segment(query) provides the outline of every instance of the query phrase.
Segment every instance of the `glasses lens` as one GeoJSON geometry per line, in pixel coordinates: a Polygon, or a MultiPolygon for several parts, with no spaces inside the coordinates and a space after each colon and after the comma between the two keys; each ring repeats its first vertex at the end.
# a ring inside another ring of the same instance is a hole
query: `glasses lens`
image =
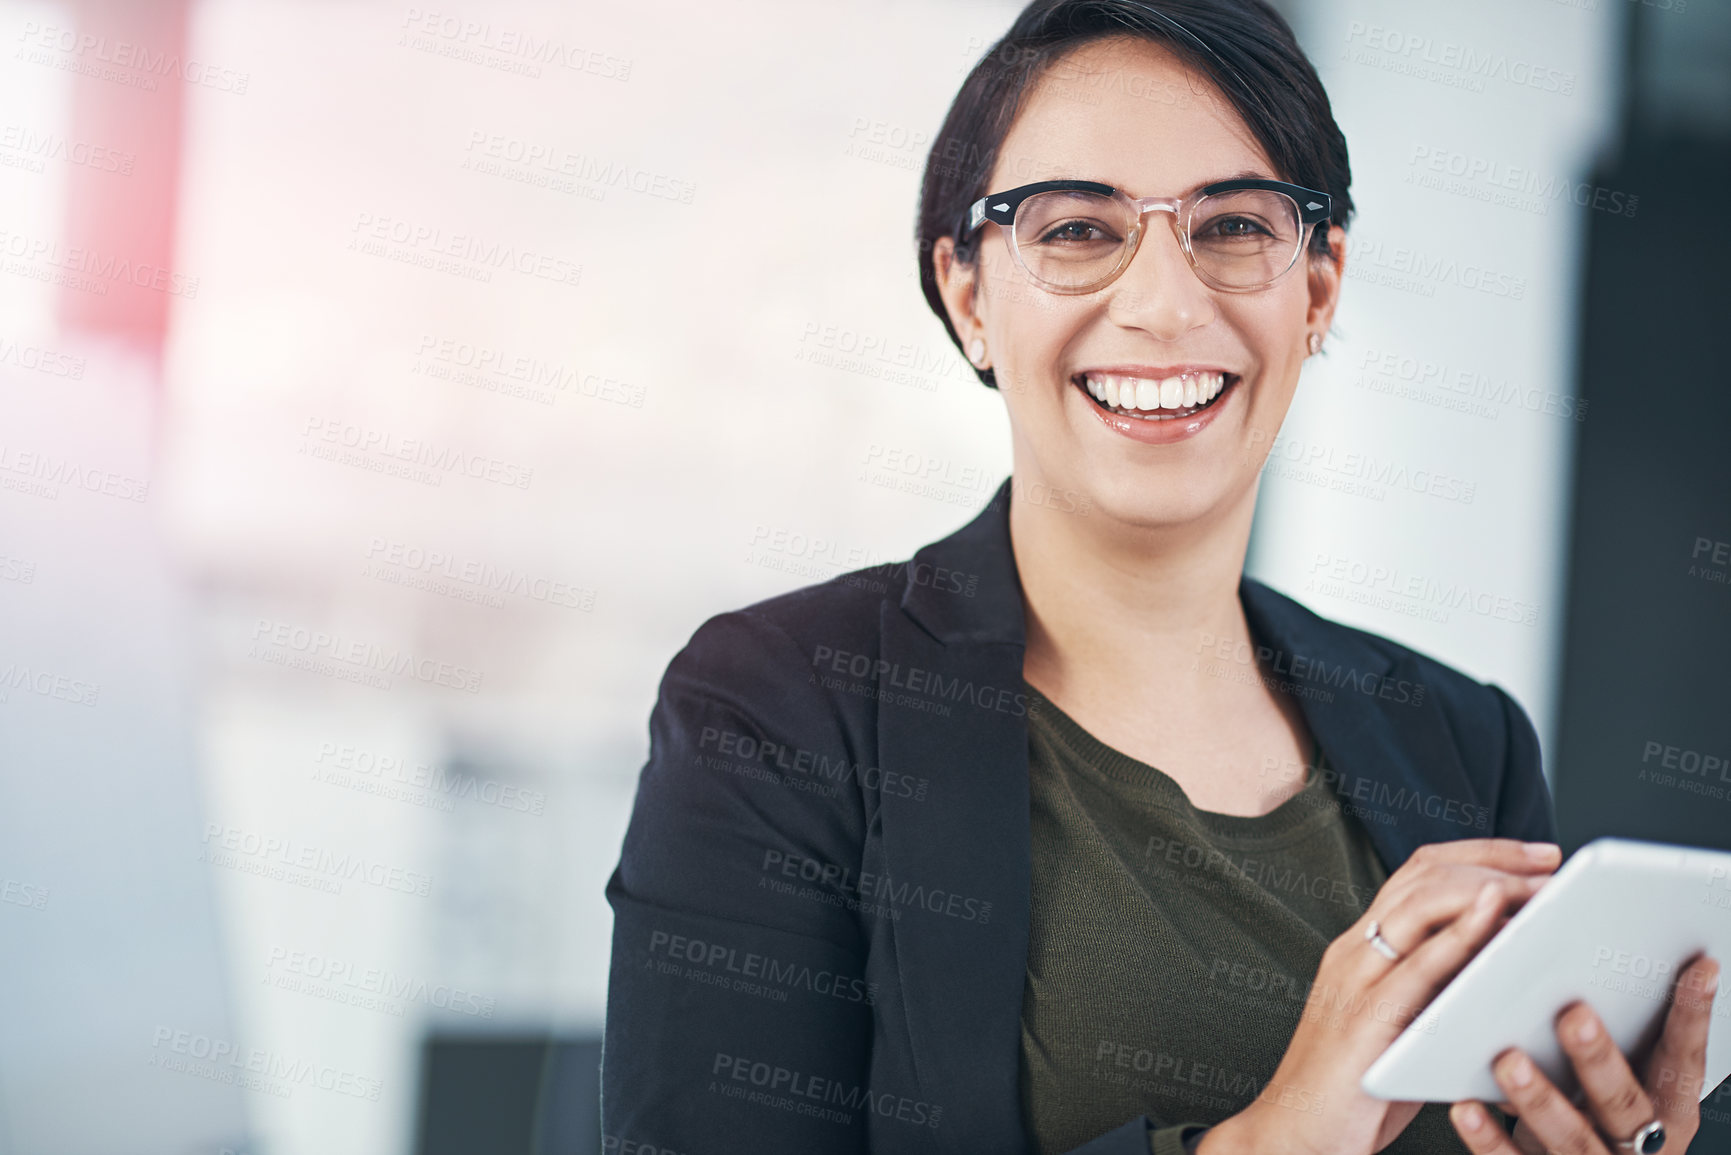
{"type": "Polygon", "coordinates": [[[1034,278],[1060,290],[1085,288],[1113,274],[1122,259],[1128,235],[1137,226],[1134,211],[1117,198],[1083,191],[1053,191],[1036,194],[1020,204],[1014,227],[1016,249],[1025,267],[1034,278]]]}
{"type": "Polygon", "coordinates": [[[1241,190],[1205,196],[1194,208],[1190,219],[1190,244],[1198,269],[1222,285],[1234,288],[1253,288],[1269,283],[1291,268],[1299,253],[1303,230],[1297,203],[1285,194],[1264,190],[1241,190]]]}

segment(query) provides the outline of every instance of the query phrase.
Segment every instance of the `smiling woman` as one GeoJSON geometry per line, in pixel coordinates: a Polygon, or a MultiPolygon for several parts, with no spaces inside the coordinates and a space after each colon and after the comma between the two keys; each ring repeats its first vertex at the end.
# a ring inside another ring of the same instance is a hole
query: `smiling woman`
{"type": "MultiPolygon", "coordinates": [[[[1531,722],[1510,696],[1384,638],[1325,621],[1242,573],[1262,464],[1340,300],[1350,202],[1347,150],[1317,76],[1282,20],[1263,0],[1036,0],[967,78],[928,157],[918,217],[925,297],[1010,416],[1013,474],[975,521],[878,582],[848,575],[709,620],[667,669],[651,724],[652,745],[609,899],[616,914],[603,1072],[603,1131],[619,1150],[762,1153],[1247,1152],[1513,1155],[1506,1113],[1522,1146],[1602,1152],[1661,1118],[1682,1151],[1699,1122],[1692,1098],[1650,1096],[1616,1049],[1564,1038],[1589,1096],[1573,1106],[1539,1084],[1505,1079],[1504,1127],[1477,1106],[1381,1102],[1358,1087],[1366,1068],[1558,865],[1552,810],[1531,722]]],[[[1707,1010],[1678,1000],[1655,1062],[1687,1069],[1707,1010]]]]}

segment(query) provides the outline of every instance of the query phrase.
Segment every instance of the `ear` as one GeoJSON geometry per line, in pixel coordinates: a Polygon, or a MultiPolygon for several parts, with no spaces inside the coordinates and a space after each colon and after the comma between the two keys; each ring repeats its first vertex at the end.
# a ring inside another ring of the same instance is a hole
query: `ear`
{"type": "Polygon", "coordinates": [[[1328,333],[1337,306],[1343,281],[1346,256],[1346,232],[1338,226],[1330,226],[1328,232],[1329,254],[1325,256],[1317,254],[1307,248],[1309,303],[1307,315],[1307,331],[1319,333],[1328,333]]]}
{"type": "Polygon", "coordinates": [[[948,235],[937,239],[932,248],[934,278],[950,321],[965,349],[975,336],[983,336],[984,321],[977,311],[978,264],[965,264],[956,259],[954,239],[948,235]]]}

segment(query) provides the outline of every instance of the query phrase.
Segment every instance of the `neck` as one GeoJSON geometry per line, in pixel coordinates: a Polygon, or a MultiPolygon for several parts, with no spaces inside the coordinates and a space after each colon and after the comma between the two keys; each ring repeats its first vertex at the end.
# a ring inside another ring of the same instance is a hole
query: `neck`
{"type": "Polygon", "coordinates": [[[1252,486],[1235,506],[1192,524],[1156,527],[1138,526],[1110,517],[1098,506],[1089,517],[1060,512],[1011,499],[1009,528],[1025,604],[1028,646],[1024,669],[1029,682],[1048,694],[1101,686],[1125,686],[1128,697],[1141,699],[1164,688],[1182,696],[1196,681],[1188,672],[1192,660],[1213,640],[1249,641],[1249,631],[1238,596],[1256,491],[1252,486]]]}

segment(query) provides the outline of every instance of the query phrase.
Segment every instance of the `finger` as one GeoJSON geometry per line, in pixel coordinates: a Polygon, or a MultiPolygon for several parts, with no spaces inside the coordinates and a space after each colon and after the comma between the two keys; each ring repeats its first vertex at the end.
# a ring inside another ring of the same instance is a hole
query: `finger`
{"type": "Polygon", "coordinates": [[[1377,915],[1383,937],[1401,954],[1409,953],[1438,929],[1457,918],[1472,904],[1480,889],[1487,881],[1500,889],[1502,902],[1497,913],[1503,914],[1520,907],[1548,879],[1539,875],[1521,875],[1473,870],[1437,877],[1432,884],[1395,899],[1377,915]]]}
{"type": "Polygon", "coordinates": [[[1550,1155],[1528,1129],[1521,1125],[1512,1104],[1504,1100],[1500,1100],[1495,1104],[1496,1110],[1492,1116],[1501,1128],[1510,1134],[1515,1146],[1525,1155],[1550,1155]]]}
{"type": "Polygon", "coordinates": [[[1608,1150],[1593,1125],[1551,1082],[1519,1048],[1508,1048],[1492,1064],[1493,1073],[1524,1124],[1545,1150],[1570,1152],[1576,1155],[1608,1155],[1608,1150]]]}
{"type": "Polygon", "coordinates": [[[1463,1143],[1473,1155],[1523,1155],[1519,1149],[1479,1102],[1472,1100],[1464,1100],[1454,1104],[1449,1111],[1450,1120],[1463,1143]]]}
{"type": "Polygon", "coordinates": [[[1513,873],[1551,872],[1561,863],[1561,852],[1557,844],[1550,842],[1530,842],[1506,838],[1451,840],[1424,844],[1419,846],[1395,874],[1408,869],[1418,870],[1441,865],[1476,865],[1513,873]]]}
{"type": "Polygon", "coordinates": [[[1493,931],[1503,897],[1501,885],[1494,881],[1483,884],[1471,905],[1449,925],[1427,939],[1393,966],[1381,979],[1371,984],[1367,993],[1376,999],[1378,1007],[1390,1005],[1412,1009],[1407,1018],[1416,1015],[1483,945],[1493,931]]]}
{"type": "Polygon", "coordinates": [[[1586,1108],[1604,1135],[1628,1137],[1656,1117],[1653,1103],[1621,1050],[1610,1037],[1599,1017],[1590,1005],[1582,1001],[1569,1005],[1557,1018],[1555,1028],[1558,1039],[1570,1061],[1581,1086],[1586,1108]]]}
{"type": "Polygon", "coordinates": [[[1678,974],[1664,1029],[1645,1067],[1645,1089],[1658,1107],[1659,1117],[1668,1122],[1694,1122],[1705,1077],[1705,1059],[1709,1023],[1720,972],[1719,964],[1710,956],[1702,955],[1678,974]]]}
{"type": "Polygon", "coordinates": [[[1515,1144],[1524,1155],[1553,1155],[1534,1134],[1524,1121],[1517,1120],[1517,1124],[1511,1133],[1515,1144]]]}

